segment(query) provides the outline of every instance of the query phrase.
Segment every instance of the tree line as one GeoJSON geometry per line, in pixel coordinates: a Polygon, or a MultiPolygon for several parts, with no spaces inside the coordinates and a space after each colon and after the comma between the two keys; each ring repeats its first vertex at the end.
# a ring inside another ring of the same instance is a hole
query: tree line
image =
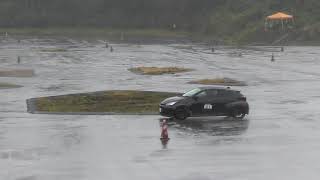
{"type": "Polygon", "coordinates": [[[224,2],[223,0],[2,0],[0,3],[0,25],[3,27],[12,27],[31,26],[36,27],[59,26],[81,26],[114,27],[125,28],[129,27],[134,28],[166,28],[175,23],[177,28],[190,29],[195,29],[208,19],[208,15],[215,7],[224,2]]]}
{"type": "Polygon", "coordinates": [[[179,30],[194,31],[206,33],[223,34],[232,34],[239,31],[254,29],[263,25],[263,21],[265,16],[277,11],[283,11],[293,13],[298,19],[297,24],[304,25],[312,23],[319,22],[320,16],[320,0],[216,0],[0,0],[0,26],[3,27],[101,27],[120,28],[159,28],[166,29],[174,27],[179,30]]]}

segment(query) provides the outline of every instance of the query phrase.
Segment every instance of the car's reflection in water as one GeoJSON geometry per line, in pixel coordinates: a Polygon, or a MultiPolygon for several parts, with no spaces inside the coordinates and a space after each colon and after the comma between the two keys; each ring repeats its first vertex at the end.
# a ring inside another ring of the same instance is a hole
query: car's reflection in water
{"type": "Polygon", "coordinates": [[[194,118],[189,118],[181,121],[173,119],[169,119],[168,118],[169,124],[172,128],[176,128],[180,130],[186,130],[191,131],[196,134],[201,133],[205,133],[209,135],[216,136],[228,136],[239,135],[245,132],[248,128],[249,124],[249,120],[248,118],[240,119],[229,117],[198,117],[196,118],[192,117],[194,118]]]}

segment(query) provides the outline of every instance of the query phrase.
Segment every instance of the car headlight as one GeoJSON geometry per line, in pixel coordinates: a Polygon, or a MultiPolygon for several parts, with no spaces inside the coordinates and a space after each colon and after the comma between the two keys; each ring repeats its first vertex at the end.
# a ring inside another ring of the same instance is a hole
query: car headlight
{"type": "Polygon", "coordinates": [[[177,103],[175,102],[169,102],[171,103],[167,103],[166,105],[171,106],[177,103]]]}

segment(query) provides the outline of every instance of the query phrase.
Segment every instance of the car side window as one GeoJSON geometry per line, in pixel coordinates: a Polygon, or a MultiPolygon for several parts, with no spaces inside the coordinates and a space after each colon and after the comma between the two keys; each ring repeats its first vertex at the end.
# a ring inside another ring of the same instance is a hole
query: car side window
{"type": "Polygon", "coordinates": [[[218,91],[213,89],[209,90],[208,91],[208,96],[213,97],[217,96],[218,95],[218,91]]]}
{"type": "Polygon", "coordinates": [[[218,96],[231,96],[234,94],[230,91],[223,90],[219,90],[218,94],[220,95],[218,96]]]}
{"type": "Polygon", "coordinates": [[[206,97],[207,96],[207,92],[205,91],[203,91],[199,93],[195,96],[199,98],[206,97]]]}

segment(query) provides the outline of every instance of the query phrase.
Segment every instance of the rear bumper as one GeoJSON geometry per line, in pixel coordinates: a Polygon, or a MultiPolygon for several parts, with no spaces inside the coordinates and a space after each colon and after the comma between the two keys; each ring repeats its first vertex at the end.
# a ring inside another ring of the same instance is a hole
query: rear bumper
{"type": "Polygon", "coordinates": [[[168,117],[173,117],[174,115],[174,113],[175,109],[171,107],[165,106],[160,105],[159,111],[160,115],[168,117]]]}

